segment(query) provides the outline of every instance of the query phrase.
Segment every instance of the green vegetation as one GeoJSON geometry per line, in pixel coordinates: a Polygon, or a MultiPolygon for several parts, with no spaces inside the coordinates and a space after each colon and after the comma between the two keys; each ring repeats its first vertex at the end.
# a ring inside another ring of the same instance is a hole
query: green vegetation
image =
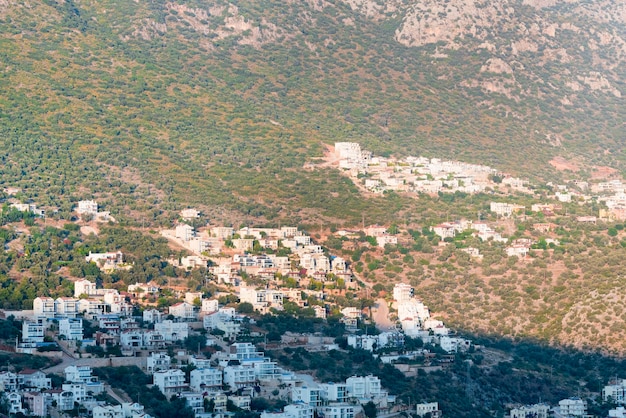
{"type": "MultiPolygon", "coordinates": [[[[35,199],[39,205],[59,208],[57,218],[70,219],[72,203],[82,197],[94,197],[120,220],[136,224],[169,224],[176,209],[191,204],[201,207],[210,218],[312,221],[320,216],[332,222],[355,224],[365,212],[373,222],[389,223],[407,200],[396,197],[362,198],[353,184],[334,170],[302,171],[305,162],[322,157],[324,143],[354,139],[378,155],[403,154],[438,156],[489,164],[537,177],[554,176],[547,162],[565,149],[556,149],[546,141],[547,133],[558,132],[572,154],[587,156],[592,164],[624,162],[617,139],[621,137],[614,121],[624,119],[622,101],[608,93],[567,90],[563,76],[569,68],[599,71],[589,53],[578,48],[593,22],[581,20],[567,5],[540,10],[520,7],[516,16],[523,22],[535,22],[538,17],[560,21],[571,17],[582,34],[553,40],[567,50],[568,63],[538,65],[533,53],[522,53],[513,58],[528,70],[514,74],[524,101],[469,86],[489,80],[492,74],[480,71],[490,54],[470,37],[463,40],[466,44],[433,60],[434,46],[407,48],[393,38],[407,9],[373,20],[342,2],[326,3],[320,12],[307,2],[238,1],[232,11],[225,1],[125,3],[95,0],[61,3],[37,0],[26,5],[3,6],[0,51],[6,70],[0,76],[0,168],[1,184],[22,187],[22,199],[35,199]],[[251,28],[240,31],[225,28],[226,20],[242,18],[251,28]],[[562,105],[563,89],[568,92],[569,106],[562,105]],[[532,150],[533,166],[522,157],[532,150]],[[598,143],[611,152],[595,152],[598,143]]],[[[510,51],[511,33],[502,29],[494,41],[499,56],[510,51]]],[[[616,80],[623,66],[615,65],[616,80]]]]}

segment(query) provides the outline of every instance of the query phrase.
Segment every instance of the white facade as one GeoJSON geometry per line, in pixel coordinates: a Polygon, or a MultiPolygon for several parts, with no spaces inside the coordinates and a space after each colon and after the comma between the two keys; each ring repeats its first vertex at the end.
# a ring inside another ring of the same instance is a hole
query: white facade
{"type": "Polygon", "coordinates": [[[145,322],[152,323],[156,323],[161,322],[163,317],[163,313],[155,309],[148,309],[143,311],[142,315],[144,323],[145,322]]]}
{"type": "Polygon", "coordinates": [[[325,418],[355,418],[355,407],[351,405],[345,404],[338,404],[336,405],[331,405],[325,406],[318,408],[318,412],[321,412],[325,418]]]}
{"type": "Polygon", "coordinates": [[[409,284],[403,283],[399,283],[394,286],[393,293],[394,300],[398,302],[406,302],[412,299],[414,295],[414,290],[409,284]]]}
{"type": "Polygon", "coordinates": [[[121,405],[111,406],[113,405],[105,405],[103,406],[97,406],[93,408],[93,418],[125,418],[125,415],[121,405]]]}
{"type": "Polygon", "coordinates": [[[312,407],[319,407],[322,403],[322,390],[318,387],[301,386],[297,387],[293,387],[291,391],[291,398],[293,403],[300,402],[308,405],[312,407]]]}
{"type": "Polygon", "coordinates": [[[176,226],[175,231],[175,237],[183,241],[190,241],[195,235],[195,233],[194,228],[186,224],[180,224],[176,226]]]}
{"type": "Polygon", "coordinates": [[[86,279],[80,279],[74,282],[74,297],[78,297],[84,294],[89,296],[96,295],[96,284],[86,279]]]}
{"type": "Polygon", "coordinates": [[[246,367],[241,365],[231,365],[225,367],[223,371],[223,379],[224,383],[228,384],[232,388],[240,388],[254,385],[256,379],[255,372],[254,368],[250,367],[246,367]]]}
{"type": "Polygon", "coordinates": [[[86,214],[97,215],[98,211],[98,205],[95,201],[91,200],[84,200],[78,202],[78,206],[77,207],[76,212],[80,214],[86,214]]]}
{"type": "Polygon", "coordinates": [[[36,388],[42,390],[51,388],[51,379],[46,377],[45,373],[38,371],[22,370],[18,375],[18,381],[21,381],[21,386],[28,388],[36,388]]]}
{"type": "Polygon", "coordinates": [[[83,341],[83,323],[82,319],[78,318],[64,318],[59,321],[59,336],[65,336],[66,340],[83,341]]]}
{"type": "Polygon", "coordinates": [[[173,315],[174,317],[186,320],[193,320],[197,318],[195,314],[193,305],[187,302],[182,302],[169,307],[169,314],[173,315]]]}
{"type": "Polygon", "coordinates": [[[227,308],[223,308],[215,312],[204,316],[203,321],[203,327],[209,330],[216,329],[224,331],[224,337],[229,339],[235,337],[240,333],[241,326],[239,322],[235,320],[234,309],[227,308]]]}
{"type": "Polygon", "coordinates": [[[344,383],[328,383],[326,384],[320,384],[321,391],[322,397],[325,401],[330,402],[347,402],[349,396],[348,391],[348,386],[344,383]]]}
{"type": "Polygon", "coordinates": [[[222,386],[223,382],[222,373],[220,370],[212,368],[200,368],[191,371],[190,376],[190,389],[201,392],[205,391],[211,388],[218,388],[222,386]]]}
{"type": "Polygon", "coordinates": [[[146,362],[146,371],[150,374],[160,370],[165,370],[169,369],[171,364],[171,360],[170,356],[164,353],[151,353],[146,362]]]}
{"type": "Polygon", "coordinates": [[[213,299],[203,299],[202,301],[201,308],[201,312],[204,313],[210,313],[217,312],[219,308],[218,301],[219,300],[213,299]]]}
{"type": "Polygon", "coordinates": [[[47,297],[36,297],[33,302],[33,309],[35,317],[52,318],[55,316],[55,303],[53,298],[47,297]]]}
{"type": "Polygon", "coordinates": [[[158,387],[162,393],[166,395],[182,392],[186,388],[185,381],[185,373],[178,369],[171,369],[167,370],[161,371],[156,371],[153,375],[153,381],[154,385],[158,387]]]}
{"type": "Polygon", "coordinates": [[[60,297],[55,300],[55,312],[56,316],[67,317],[75,318],[79,311],[79,300],[75,298],[60,297]]]}
{"type": "Polygon", "coordinates": [[[189,327],[188,323],[177,323],[170,320],[166,320],[155,324],[155,330],[162,335],[167,342],[173,342],[186,339],[188,337],[189,327]]]}
{"type": "Polygon", "coordinates": [[[542,404],[538,404],[534,405],[527,405],[512,409],[510,412],[510,418],[525,418],[529,417],[538,418],[548,418],[550,409],[548,405],[542,404]]]}
{"type": "Polygon", "coordinates": [[[559,401],[559,410],[560,414],[564,416],[577,417],[584,417],[586,413],[586,403],[582,399],[578,398],[570,398],[559,401]]]}
{"type": "Polygon", "coordinates": [[[602,393],[602,397],[605,402],[609,401],[609,399],[618,404],[626,404],[626,379],[618,379],[615,383],[607,385],[603,388],[602,393]]]}
{"type": "Polygon", "coordinates": [[[371,375],[366,376],[353,376],[345,380],[348,392],[351,396],[359,399],[363,399],[376,397],[387,394],[382,391],[380,379],[378,377],[371,375]]]}
{"type": "Polygon", "coordinates": [[[42,320],[35,321],[24,321],[22,325],[22,341],[35,343],[44,341],[44,334],[45,328],[44,324],[42,320]]]}
{"type": "Polygon", "coordinates": [[[438,402],[432,402],[428,403],[424,403],[418,404],[416,406],[416,414],[420,417],[422,417],[428,413],[432,414],[440,410],[439,409],[438,402]]]}

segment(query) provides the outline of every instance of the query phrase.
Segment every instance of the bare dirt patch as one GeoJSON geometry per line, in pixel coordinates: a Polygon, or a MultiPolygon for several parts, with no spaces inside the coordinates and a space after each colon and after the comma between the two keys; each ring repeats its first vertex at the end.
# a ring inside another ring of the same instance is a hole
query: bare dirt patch
{"type": "Polygon", "coordinates": [[[592,175],[591,173],[592,179],[605,179],[613,177],[619,172],[615,169],[610,167],[604,166],[596,166],[593,170],[592,175]]]}
{"type": "Polygon", "coordinates": [[[554,168],[560,171],[571,171],[576,172],[580,170],[580,168],[578,164],[574,162],[566,160],[565,158],[558,156],[554,158],[549,162],[554,168]]]}

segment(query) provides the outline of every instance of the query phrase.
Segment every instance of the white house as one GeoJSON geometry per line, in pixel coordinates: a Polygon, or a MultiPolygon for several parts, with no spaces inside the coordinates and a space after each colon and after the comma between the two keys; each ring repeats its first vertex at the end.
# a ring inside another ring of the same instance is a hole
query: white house
{"type": "Polygon", "coordinates": [[[538,418],[548,418],[550,409],[548,405],[544,404],[537,404],[533,405],[526,405],[516,408],[511,409],[510,414],[509,413],[510,418],[525,418],[529,417],[538,418]]]}
{"type": "Polygon", "coordinates": [[[90,296],[96,295],[96,284],[86,279],[80,279],[74,282],[74,297],[78,298],[80,296],[84,294],[90,296]]]}
{"type": "Polygon", "coordinates": [[[213,299],[202,299],[201,310],[202,313],[210,313],[217,312],[219,308],[218,301],[219,300],[213,299]]]}
{"type": "Polygon", "coordinates": [[[44,324],[42,320],[35,321],[24,321],[22,325],[22,342],[44,342],[44,332],[45,328],[44,324]]]}
{"type": "Polygon", "coordinates": [[[199,217],[200,213],[198,210],[191,208],[187,208],[189,209],[184,209],[180,211],[180,217],[186,220],[190,220],[195,219],[199,217]]]}
{"type": "Polygon", "coordinates": [[[398,302],[406,302],[412,299],[414,295],[414,290],[409,284],[403,283],[399,283],[394,286],[393,293],[394,300],[398,302]]]}
{"type": "Polygon", "coordinates": [[[431,402],[429,403],[421,403],[416,405],[416,414],[420,417],[422,417],[427,414],[431,414],[430,417],[440,416],[435,414],[439,413],[439,409],[438,402],[431,402]]]}
{"type": "Polygon", "coordinates": [[[180,224],[176,226],[175,231],[175,237],[183,241],[190,241],[195,235],[195,233],[194,228],[186,224],[180,224]]]}
{"type": "Polygon", "coordinates": [[[185,373],[179,369],[170,369],[153,372],[153,384],[158,387],[163,394],[169,395],[182,392],[187,387],[185,383],[185,373]]]}
{"type": "Polygon", "coordinates": [[[98,211],[98,205],[95,201],[91,200],[84,200],[78,202],[78,206],[77,207],[76,212],[82,215],[83,214],[97,215],[98,211]]]}
{"type": "Polygon", "coordinates": [[[175,304],[169,307],[169,314],[170,314],[177,318],[185,320],[195,320],[196,318],[193,305],[187,302],[183,302],[175,304]]]}
{"type": "Polygon", "coordinates": [[[348,392],[351,396],[360,399],[367,399],[382,396],[386,397],[387,393],[382,391],[381,383],[379,378],[372,375],[366,376],[353,376],[345,380],[348,392]]]}
{"type": "Polygon", "coordinates": [[[570,398],[559,401],[559,413],[564,416],[569,417],[583,417],[586,415],[586,411],[587,407],[585,401],[579,398],[570,398]]]}
{"type": "Polygon", "coordinates": [[[161,322],[164,314],[156,309],[145,309],[142,314],[143,320],[144,322],[153,323],[161,322]]]}
{"type": "Polygon", "coordinates": [[[64,318],[59,321],[59,335],[64,336],[67,340],[82,341],[83,339],[83,323],[82,319],[78,318],[64,318]]]}
{"type": "Polygon", "coordinates": [[[156,371],[169,369],[171,364],[171,360],[170,356],[165,353],[161,353],[153,352],[147,359],[147,363],[146,370],[150,375],[156,371]]]}
{"type": "Polygon", "coordinates": [[[355,418],[355,406],[347,404],[333,404],[331,405],[324,406],[317,408],[318,413],[326,418],[355,418]]]}
{"type": "Polygon", "coordinates": [[[255,371],[253,367],[248,367],[240,365],[230,365],[223,368],[223,379],[224,383],[228,384],[232,388],[238,388],[249,387],[254,385],[256,380],[255,371]]]}
{"type": "Polygon", "coordinates": [[[55,300],[55,316],[68,317],[74,318],[79,312],[79,300],[75,298],[64,297],[60,297],[55,300]]]}
{"type": "Polygon", "coordinates": [[[195,391],[202,392],[212,388],[218,388],[222,386],[223,380],[222,371],[214,368],[200,368],[191,371],[190,376],[190,388],[195,391]]]}
{"type": "Polygon", "coordinates": [[[605,402],[607,402],[610,400],[618,404],[626,404],[626,379],[620,379],[610,384],[605,386],[602,391],[602,397],[605,402]]]}
{"type": "Polygon", "coordinates": [[[180,323],[174,322],[170,320],[166,320],[155,324],[155,331],[159,332],[164,337],[165,341],[170,342],[187,339],[189,331],[189,326],[187,322],[180,323]]]}
{"type": "Polygon", "coordinates": [[[296,386],[291,389],[291,398],[293,403],[300,402],[308,405],[312,407],[318,407],[322,405],[322,392],[321,388],[316,385],[314,386],[296,386]]]}
{"type": "Polygon", "coordinates": [[[92,413],[94,418],[126,418],[123,410],[121,405],[115,405],[117,406],[109,405],[99,405],[94,407],[92,413]]]}
{"type": "Polygon", "coordinates": [[[53,298],[47,297],[36,297],[33,302],[33,306],[34,316],[38,318],[40,317],[47,318],[53,318],[55,315],[55,302],[53,298]]]}
{"type": "Polygon", "coordinates": [[[24,369],[18,373],[18,381],[20,381],[22,386],[28,388],[35,388],[40,390],[51,389],[51,379],[46,377],[46,375],[42,371],[29,369],[24,369]]]}

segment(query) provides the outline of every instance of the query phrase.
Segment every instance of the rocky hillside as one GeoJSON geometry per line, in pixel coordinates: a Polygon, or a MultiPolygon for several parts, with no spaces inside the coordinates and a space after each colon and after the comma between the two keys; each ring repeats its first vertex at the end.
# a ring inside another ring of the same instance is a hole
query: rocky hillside
{"type": "MultiPolygon", "coordinates": [[[[484,163],[518,174],[547,178],[557,175],[548,163],[554,156],[573,158],[582,165],[599,164],[623,168],[624,73],[626,5],[616,1],[502,0],[422,0],[192,1],[36,0],[0,0],[0,50],[3,66],[0,87],[2,182],[30,189],[30,197],[44,192],[50,203],[61,207],[67,196],[96,196],[116,205],[124,195],[128,214],[148,213],[157,220],[162,211],[188,204],[203,205],[218,212],[233,209],[243,217],[304,219],[334,206],[345,208],[346,196],[369,211],[386,210],[384,203],[363,202],[349,182],[329,181],[329,174],[302,173],[303,164],[322,155],[323,145],[340,140],[358,141],[377,154],[421,154],[484,163]],[[313,183],[325,199],[310,193],[313,183]]],[[[354,214],[326,213],[327,218],[358,219],[361,209],[354,214]]]]}

